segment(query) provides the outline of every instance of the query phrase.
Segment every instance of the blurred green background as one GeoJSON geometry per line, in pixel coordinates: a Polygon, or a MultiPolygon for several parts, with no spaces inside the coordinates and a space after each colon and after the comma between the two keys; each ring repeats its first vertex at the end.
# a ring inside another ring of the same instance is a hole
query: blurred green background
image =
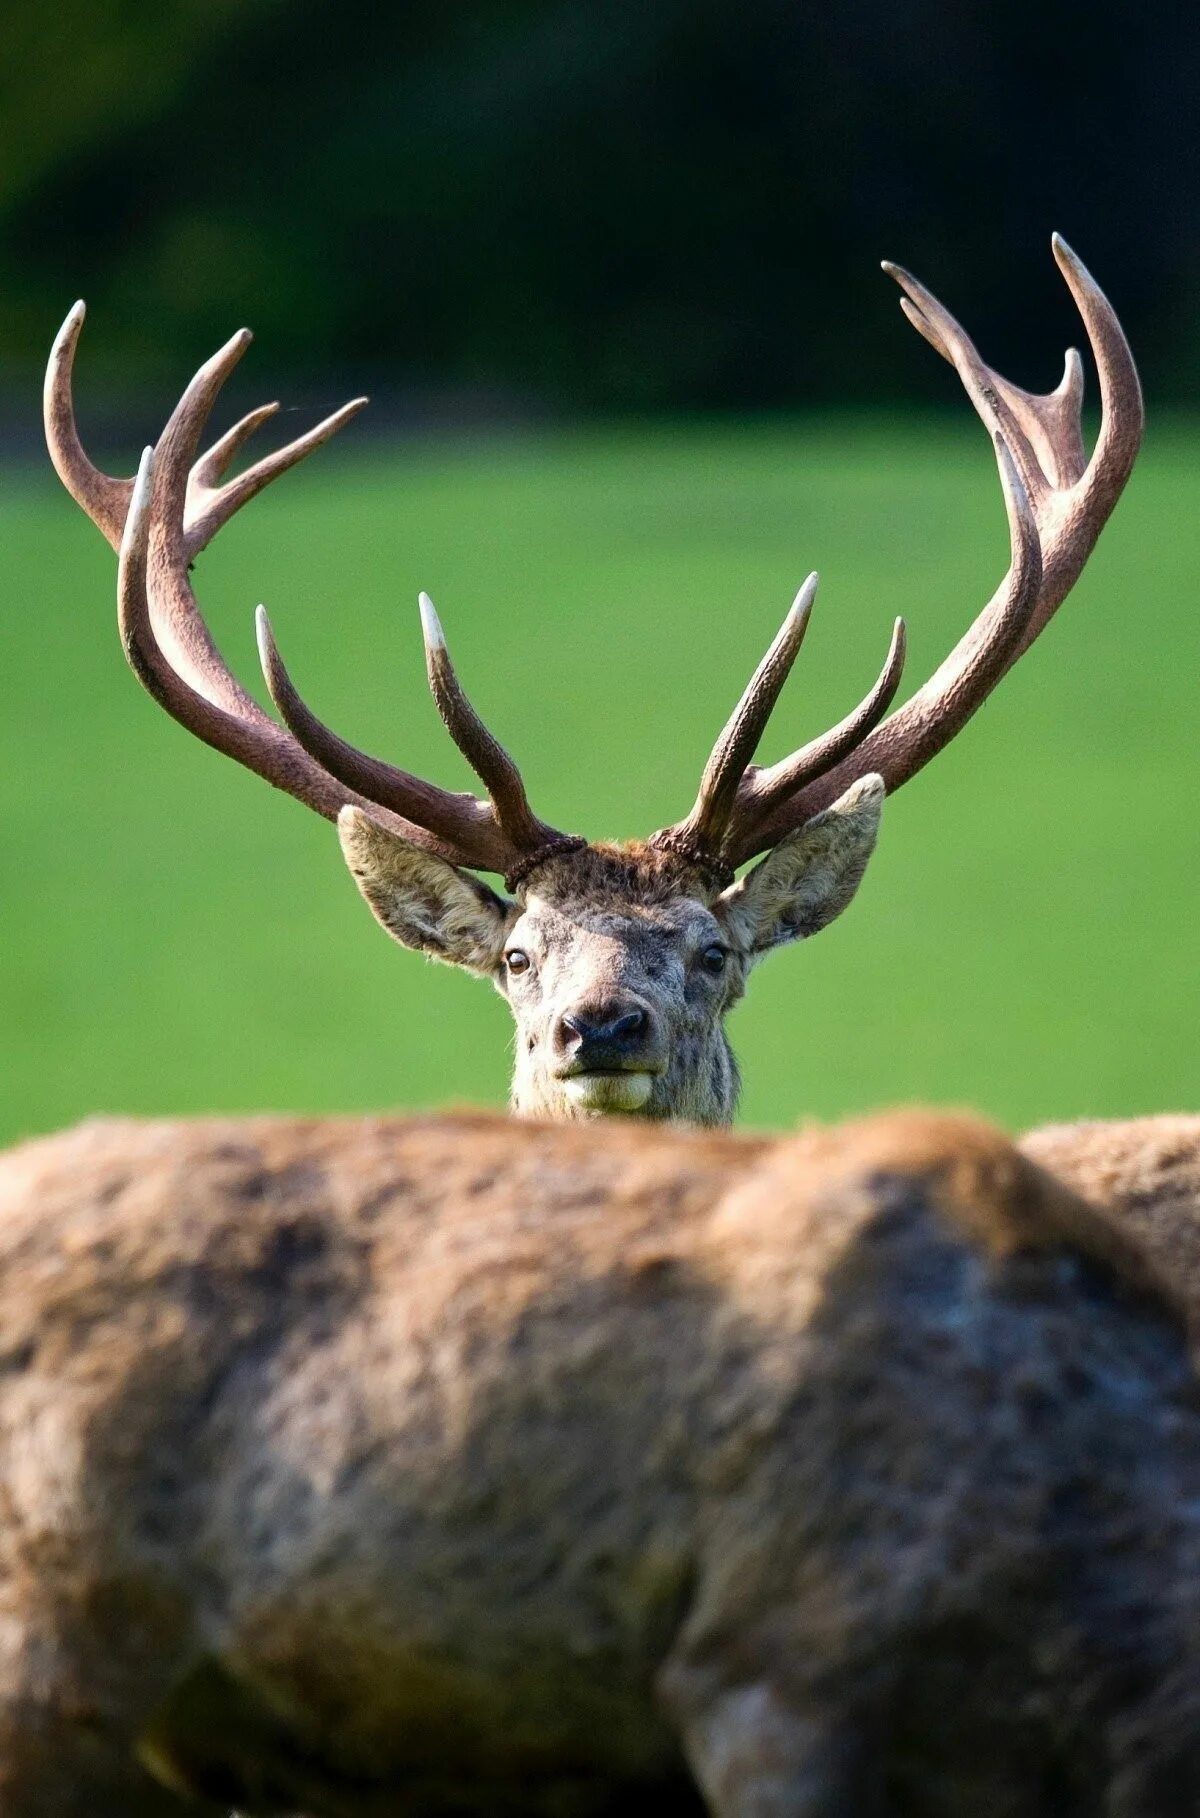
{"type": "Polygon", "coordinates": [[[372,923],[344,872],[331,829],[173,727],[127,674],[115,635],[113,558],[38,454],[36,370],[73,295],[92,303],[78,370],[81,417],[94,454],[127,472],[193,365],[244,318],[262,335],[218,410],[218,426],[277,391],[303,405],[283,434],[366,383],[374,411],[237,518],[200,562],[198,590],[235,669],[256,676],[250,610],[264,599],[300,688],[346,736],[450,785],[468,781],[425,693],[415,606],[419,586],[438,601],[464,681],[522,765],[540,812],[597,836],[644,833],[686,809],[712,738],[810,566],[824,574],[814,627],[769,736],[772,757],[840,714],[875,675],[895,612],[909,618],[911,686],[928,674],[988,596],[1006,562],[1003,518],[990,448],[952,374],[904,324],[874,258],[902,256],[958,311],[1002,369],[1040,389],[1078,331],[1048,252],[1050,227],[1066,230],[1117,302],[1149,381],[1152,427],[1134,482],[1061,616],[953,748],[888,806],[880,848],[854,908],[819,940],[766,962],[731,1025],[746,1077],[743,1121],[767,1125],[911,1098],[974,1104],[1011,1123],[1196,1105],[1198,791],[1197,422],[1189,415],[1200,289],[1191,105],[1197,20],[1114,4],[1001,18],[985,8],[652,4],[630,19],[584,4],[407,6],[260,0],[238,6],[112,3],[16,20],[0,115],[0,1140],[101,1110],[346,1109],[504,1099],[511,1025],[487,987],[400,951],[372,923]]]}
{"type": "MultiPolygon", "coordinates": [[[[264,597],[299,685],[345,734],[449,785],[468,781],[425,692],[414,591],[434,589],[463,676],[500,735],[519,753],[536,804],[554,822],[605,835],[647,831],[684,812],[709,744],[811,560],[826,571],[813,630],[771,733],[774,754],[843,712],[874,673],[896,610],[910,619],[914,678],[928,673],[990,590],[1006,559],[1001,507],[986,438],[966,425],[835,419],[788,425],[682,426],[535,436],[469,452],[428,445],[368,458],[323,454],[237,518],[199,564],[200,594],[242,675],[255,673],[250,607],[264,597]]],[[[888,806],[880,848],[853,910],[818,940],[765,962],[732,1026],[747,1078],[744,1117],[765,1124],[913,1097],[976,1104],[1012,1122],[1195,1103],[1196,887],[1200,864],[1195,725],[1200,619],[1195,610],[1195,430],[1161,427],[1118,515],[1059,620],[952,749],[888,806]]],[[[485,985],[400,951],[375,928],[343,869],[332,829],[168,723],[124,669],[113,625],[111,557],[95,532],[42,477],[6,476],[0,558],[6,617],[1,1015],[6,1035],[5,1135],[50,1126],[90,1109],[347,1108],[503,1099],[508,1060],[509,1013],[485,985]]]]}

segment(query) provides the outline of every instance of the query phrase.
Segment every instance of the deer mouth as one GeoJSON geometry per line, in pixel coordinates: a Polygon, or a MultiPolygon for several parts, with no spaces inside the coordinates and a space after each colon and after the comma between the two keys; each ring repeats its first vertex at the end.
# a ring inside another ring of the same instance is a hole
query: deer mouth
{"type": "Polygon", "coordinates": [[[643,1109],[650,1097],[655,1081],[663,1069],[631,1066],[608,1066],[574,1070],[559,1077],[564,1094],[574,1108],[585,1113],[633,1113],[643,1109]]]}

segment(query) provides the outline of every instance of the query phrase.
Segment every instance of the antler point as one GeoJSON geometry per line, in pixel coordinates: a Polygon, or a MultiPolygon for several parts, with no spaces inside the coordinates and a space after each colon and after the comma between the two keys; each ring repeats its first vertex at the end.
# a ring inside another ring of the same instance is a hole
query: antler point
{"type": "Polygon", "coordinates": [[[81,327],[86,315],[86,306],[83,300],[78,300],[70,308],[55,336],[51,354],[51,367],[66,344],[73,340],[81,327]]]}
{"type": "Polygon", "coordinates": [[[815,570],[808,576],[795,595],[789,614],[790,620],[810,611],[816,594],[819,582],[819,576],[815,570]]]}
{"type": "Polygon", "coordinates": [[[423,590],[419,595],[418,601],[424,641],[428,650],[444,650],[446,646],[445,635],[439,618],[430,596],[423,590]]]}
{"type": "Polygon", "coordinates": [[[133,508],[138,509],[143,505],[153,477],[155,450],[153,445],[146,445],[143,449],[139,461],[133,497],[133,508]]]}
{"type": "Polygon", "coordinates": [[[1053,254],[1059,267],[1077,274],[1087,273],[1082,261],[1068,242],[1059,233],[1053,233],[1051,241],[1053,254]]]}
{"type": "Polygon", "coordinates": [[[142,452],[119,547],[120,573],[124,577],[126,564],[135,558],[135,551],[144,556],[146,538],[148,534],[149,512],[153,483],[155,450],[148,445],[142,452]]]}
{"type": "Polygon", "coordinates": [[[254,618],[256,641],[261,667],[269,686],[271,669],[277,657],[277,652],[268,614],[264,604],[259,604],[255,609],[254,618]]]}

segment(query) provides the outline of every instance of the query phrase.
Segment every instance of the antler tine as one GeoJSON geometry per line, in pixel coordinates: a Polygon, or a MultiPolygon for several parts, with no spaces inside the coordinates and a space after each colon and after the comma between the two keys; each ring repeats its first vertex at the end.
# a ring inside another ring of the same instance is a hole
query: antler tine
{"type": "MultiPolygon", "coordinates": [[[[358,397],[224,485],[218,485],[235,455],[257,428],[279,410],[274,402],[249,413],[196,461],[188,480],[183,532],[190,561],[196,557],[228,519],[273,480],[332,437],[368,400],[358,397]]],[[[73,366],[86,311],[83,301],[74,304],[55,339],[47,367],[44,388],[44,422],[49,452],[62,483],[117,551],[120,546],[135,481],[105,474],[90,461],[79,437],[73,402],[73,366]]],[[[243,330],[195,376],[184,399],[215,364],[236,349],[218,380],[198,425],[201,429],[224,376],[249,344],[250,332],[243,330]]]]}
{"type": "Polygon", "coordinates": [[[262,424],[278,414],[280,406],[276,400],[255,409],[245,415],[227,431],[194,463],[189,478],[189,487],[216,489],[238,452],[262,424]]]}
{"type": "Polygon", "coordinates": [[[936,755],[967,723],[1005,672],[1037,606],[1043,577],[1041,542],[1031,501],[1004,437],[997,431],[994,441],[1010,532],[1010,568],[1004,581],[969,631],[931,677],[895,714],[875,727],[842,761],[798,788],[744,831],[730,855],[735,865],[774,844],[830,804],[860,776],[877,771],[890,792],[898,788],[936,755]]]}
{"type": "MultiPolygon", "coordinates": [[[[210,503],[199,519],[188,519],[188,502],[196,498],[195,472],[232,457],[231,441],[245,442],[258,412],[243,420],[196,463],[196,448],[221,388],[251,342],[250,330],[242,329],[197,370],[174,409],[157,443],[155,468],[159,507],[155,515],[151,563],[162,584],[151,589],[156,638],[177,670],[194,690],[237,716],[273,727],[273,723],[227,668],[216,647],[185,577],[190,563],[220,525],[275,476],[333,433],[333,418],[293,444],[221,489],[201,488],[210,503]]],[[[344,421],[358,406],[347,406],[338,416],[344,421]]]]}
{"type": "Polygon", "coordinates": [[[256,622],[260,662],[270,694],[283,720],[303,748],[339,781],[360,791],[365,797],[424,827],[446,841],[459,855],[459,862],[502,873],[510,871],[519,854],[499,827],[489,806],[472,795],[446,791],[351,746],[313,713],[298,693],[279,652],[265,608],[257,608],[256,622]]]}
{"type": "Polygon", "coordinates": [[[885,260],[881,268],[898,283],[904,293],[899,304],[906,318],[935,350],[955,367],[976,410],[990,430],[1004,434],[1032,499],[1039,503],[1056,487],[1073,485],[1083,472],[1085,464],[1080,415],[1083,382],[1081,362],[1073,349],[1066,353],[1063,381],[1054,391],[1043,396],[1032,394],[1004,379],[983,361],[970,337],[954,317],[921,282],[900,266],[885,260]]]}
{"type": "Polygon", "coordinates": [[[1076,351],[1068,351],[1063,379],[1053,393],[1029,394],[986,365],[955,318],[916,280],[896,266],[884,265],[906,292],[900,307],[919,332],[956,368],[978,414],[990,430],[1000,429],[1010,443],[1039,517],[1046,559],[1043,596],[1012,662],[1035,640],[1077,579],[1133,468],[1144,428],[1144,408],[1134,359],[1114,309],[1086,267],[1059,234],[1052,237],[1053,254],[1082,318],[1097,368],[1102,412],[1100,428],[1090,462],[1086,458],[1082,435],[1083,368],[1076,351]]]}
{"type": "Polygon", "coordinates": [[[331,438],[366,406],[368,399],[364,395],[348,402],[301,435],[220,486],[213,483],[225,472],[235,453],[261,423],[278,410],[278,404],[270,404],[248,414],[195,463],[189,478],[187,544],[193,557],[202,550],[217,532],[238,510],[265,489],[269,484],[331,438]]]}
{"type": "Polygon", "coordinates": [[[740,785],[733,819],[743,841],[753,837],[762,817],[805,785],[834,767],[872,731],[887,711],[899,687],[906,658],[906,627],[903,618],[896,618],[887,656],[878,678],[864,699],[833,728],[813,739],[790,756],[768,768],[748,767],[740,785]]]}
{"type": "Polygon", "coordinates": [[[715,870],[722,869],[722,849],[733,811],[738,789],[783,686],[799,652],[809,625],[819,577],[813,572],[801,587],[784,621],[712,748],[694,804],[686,819],[653,835],[651,844],[680,851],[715,870]]]}
{"type": "MultiPolygon", "coordinates": [[[[142,454],[119,552],[118,581],[118,619],[124,652],[131,668],[150,694],[177,720],[217,749],[229,749],[229,740],[239,747],[248,728],[237,713],[242,703],[232,697],[223,703],[192,686],[167,657],[159,639],[152,600],[151,541],[158,462],[155,449],[147,447],[142,454]]],[[[253,702],[249,724],[273,725],[253,702]]],[[[237,748],[230,754],[250,762],[237,748]]]]}
{"type": "Polygon", "coordinates": [[[228,670],[213,641],[185,575],[194,553],[185,520],[189,473],[203,429],[223,383],[250,344],[250,332],[242,329],[197,370],[168,420],[155,450],[154,475],[156,509],[151,519],[150,592],[155,638],[172,664],[193,690],[239,717],[273,724],[228,670]]]}
{"type": "Polygon", "coordinates": [[[451,661],[440,620],[427,593],[420,593],[419,604],[429,686],[440,715],[455,744],[483,782],[493,806],[497,822],[518,851],[530,852],[566,838],[532,814],[519,768],[476,712],[462,687],[451,661]]]}
{"type": "MultiPolygon", "coordinates": [[[[155,553],[157,496],[155,450],[145,449],[134,485],[120,552],[118,576],[118,615],[123,646],[130,666],[149,693],[180,724],[211,747],[231,757],[332,822],[345,805],[360,807],[383,826],[451,860],[460,860],[457,851],[422,828],[346,788],[314,762],[290,736],[257,708],[253,716],[237,713],[192,688],[166,656],[156,636],[152,600],[163,575],[155,553]]],[[[186,577],[178,584],[187,589],[186,577]]]]}
{"type": "MultiPolygon", "coordinates": [[[[1135,462],[1144,429],[1144,406],[1138,374],[1129,345],[1112,305],[1080,259],[1058,234],[1052,236],[1053,253],[1083,320],[1096,364],[1103,415],[1093,454],[1083,478],[1083,488],[1106,515],[1117,501],[1135,462]]],[[[1103,522],[1103,517],[1088,547],[1088,554],[1103,522]]]]}
{"type": "Polygon", "coordinates": [[[1098,372],[1102,412],[1100,428],[1090,463],[1086,458],[1082,434],[1083,369],[1077,352],[1069,350],[1060,386],[1047,395],[1032,394],[1011,383],[984,362],[955,318],[916,280],[896,267],[885,266],[906,292],[900,307],[923,336],[956,368],[978,415],[993,434],[998,428],[1008,441],[1033,502],[1043,546],[1043,590],[1022,639],[1009,656],[1010,667],[1036,639],[1076,581],[1130,474],[1140,445],[1145,420],[1140,387],[1130,348],[1111,304],[1078,257],[1056,233],[1052,238],[1054,256],[1083,320],[1098,372]]]}
{"type": "Polygon", "coordinates": [[[134,480],[107,475],[95,466],[84,451],[78,432],[73,401],[73,370],[75,355],[86,314],[86,306],[81,299],[70,310],[52,345],[44,382],[43,405],[45,433],[52,462],[66,489],[107,538],[113,548],[118,550],[134,486],[134,480]]]}

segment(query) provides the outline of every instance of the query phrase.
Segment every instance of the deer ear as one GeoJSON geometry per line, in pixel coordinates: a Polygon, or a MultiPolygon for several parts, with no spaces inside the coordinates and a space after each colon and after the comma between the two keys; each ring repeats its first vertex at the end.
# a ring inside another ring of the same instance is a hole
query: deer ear
{"type": "Polygon", "coordinates": [[[369,909],[386,932],[402,945],[479,974],[491,975],[502,956],[505,934],[516,909],[477,878],[385,828],[360,809],[346,805],[338,816],[338,831],[344,858],[369,909]]]}
{"type": "Polygon", "coordinates": [[[723,893],[716,906],[727,922],[740,946],[753,955],[818,932],[841,913],[855,896],[876,841],[885,791],[881,776],[870,774],[856,781],[834,804],[780,842],[757,867],[723,893]]]}

